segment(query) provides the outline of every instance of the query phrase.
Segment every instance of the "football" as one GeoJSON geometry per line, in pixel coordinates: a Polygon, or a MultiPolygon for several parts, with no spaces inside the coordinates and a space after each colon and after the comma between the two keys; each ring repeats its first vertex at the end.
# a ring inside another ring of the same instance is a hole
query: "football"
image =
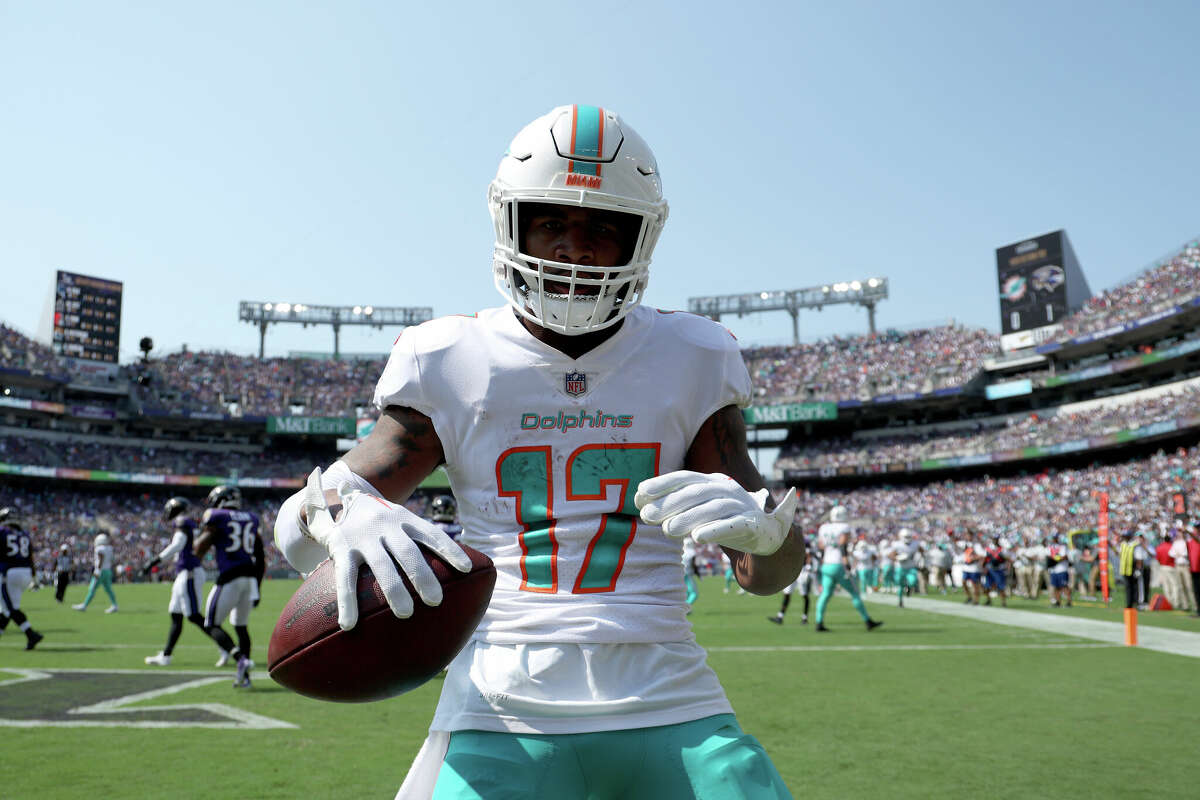
{"type": "Polygon", "coordinates": [[[323,561],[304,581],[285,606],[271,637],[268,653],[269,674],[278,683],[309,698],[341,702],[366,702],[384,699],[414,689],[440,673],[467,643],[489,604],[497,573],[489,557],[464,545],[473,565],[469,574],[450,567],[423,545],[417,544],[443,587],[443,603],[433,608],[422,603],[406,576],[403,582],[415,600],[413,616],[401,619],[392,614],[372,573],[365,566],[360,569],[357,586],[359,617],[356,627],[346,632],[338,626],[337,598],[332,560],[323,561]]]}

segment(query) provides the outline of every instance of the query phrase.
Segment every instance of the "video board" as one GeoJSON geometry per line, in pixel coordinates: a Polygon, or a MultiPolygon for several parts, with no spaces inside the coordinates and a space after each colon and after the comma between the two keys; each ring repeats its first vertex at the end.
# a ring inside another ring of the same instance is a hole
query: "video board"
{"type": "Polygon", "coordinates": [[[1054,337],[1061,329],[1062,321],[1081,307],[1092,295],[1066,233],[1060,230],[995,249],[1001,317],[1001,344],[1005,351],[1033,346],[1054,337]]]}
{"type": "Polygon", "coordinates": [[[117,364],[119,355],[120,330],[123,283],[59,270],[56,279],[52,336],[53,350],[61,356],[117,364]]]}

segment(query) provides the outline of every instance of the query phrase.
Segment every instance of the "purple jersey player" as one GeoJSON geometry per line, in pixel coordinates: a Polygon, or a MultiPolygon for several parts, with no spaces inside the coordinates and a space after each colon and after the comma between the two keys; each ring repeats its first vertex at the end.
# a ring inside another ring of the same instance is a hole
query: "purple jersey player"
{"type": "Polygon", "coordinates": [[[27,638],[25,649],[30,651],[45,637],[32,628],[26,616],[19,608],[22,594],[32,581],[32,547],[29,534],[20,523],[16,509],[6,507],[0,510],[0,632],[7,628],[10,620],[16,622],[27,638]]]}
{"type": "Polygon", "coordinates": [[[195,544],[194,553],[201,558],[210,548],[214,548],[219,572],[215,585],[209,594],[206,605],[205,624],[211,635],[223,649],[230,649],[237,658],[237,676],[234,682],[234,688],[250,688],[250,671],[254,665],[250,658],[251,641],[248,630],[249,613],[259,602],[259,587],[266,568],[258,515],[241,510],[242,498],[239,489],[231,486],[218,486],[211,491],[206,502],[208,507],[201,521],[201,533],[195,544]],[[236,650],[220,624],[226,617],[230,618],[238,638],[236,650]]]}
{"type": "MultiPolygon", "coordinates": [[[[201,612],[199,602],[206,576],[199,557],[194,552],[194,542],[197,525],[186,513],[190,505],[184,497],[172,497],[164,506],[162,520],[172,531],[172,538],[167,547],[144,565],[142,574],[147,574],[157,565],[174,557],[176,569],[168,610],[171,622],[165,648],[157,654],[144,659],[146,664],[164,666],[170,665],[173,651],[181,634],[185,618],[212,636],[201,612]]],[[[216,666],[224,666],[230,658],[229,650],[222,646],[216,666]]]]}

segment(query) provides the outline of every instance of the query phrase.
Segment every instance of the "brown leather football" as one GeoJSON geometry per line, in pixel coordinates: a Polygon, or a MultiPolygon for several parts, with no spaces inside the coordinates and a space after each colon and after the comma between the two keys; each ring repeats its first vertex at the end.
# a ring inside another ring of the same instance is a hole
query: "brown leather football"
{"type": "Polygon", "coordinates": [[[393,616],[372,573],[365,566],[360,569],[357,586],[359,617],[355,628],[345,632],[338,626],[337,600],[332,560],[325,561],[308,576],[287,603],[273,631],[268,650],[268,666],[271,677],[281,685],[315,699],[343,702],[365,702],[388,698],[416,688],[441,672],[466,644],[487,609],[497,575],[491,559],[473,548],[462,546],[471,558],[472,570],[465,574],[449,566],[423,545],[417,544],[443,587],[443,602],[434,608],[423,604],[405,575],[404,584],[414,599],[414,613],[404,620],[393,616]]]}

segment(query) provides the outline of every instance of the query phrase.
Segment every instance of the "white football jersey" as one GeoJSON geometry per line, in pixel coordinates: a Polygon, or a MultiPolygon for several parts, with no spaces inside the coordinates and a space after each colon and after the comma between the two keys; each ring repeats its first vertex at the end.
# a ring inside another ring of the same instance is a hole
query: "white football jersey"
{"type": "Polygon", "coordinates": [[[915,568],[917,565],[917,559],[921,549],[921,545],[916,541],[905,542],[901,540],[897,540],[893,546],[891,552],[895,557],[897,563],[901,568],[906,569],[915,568]]]}
{"type": "Polygon", "coordinates": [[[823,548],[822,565],[839,564],[845,565],[845,555],[838,543],[840,536],[851,531],[851,527],[848,523],[834,522],[828,522],[821,525],[818,530],[818,540],[823,548]]]}
{"type": "Polygon", "coordinates": [[[878,551],[875,545],[863,540],[856,543],[853,551],[853,555],[859,569],[872,569],[876,567],[878,555],[878,551]]]}
{"type": "Polygon", "coordinates": [[[692,639],[684,599],[680,541],[665,536],[659,527],[641,524],[633,499],[640,480],[681,469],[687,451],[702,424],[719,408],[750,403],[750,379],[735,339],[724,327],[700,316],[641,307],[634,309],[614,336],[576,360],[532,337],[508,306],[470,316],[445,317],[405,330],[397,340],[374,395],[376,406],[406,406],[430,417],[444,450],[447,474],[458,503],[463,542],[492,557],[498,574],[494,595],[474,638],[493,643],[569,642],[588,643],[679,642],[692,639]]]}
{"type": "Polygon", "coordinates": [[[100,545],[94,547],[94,561],[96,569],[105,570],[110,570],[113,568],[114,556],[114,547],[110,544],[100,545]]]}

